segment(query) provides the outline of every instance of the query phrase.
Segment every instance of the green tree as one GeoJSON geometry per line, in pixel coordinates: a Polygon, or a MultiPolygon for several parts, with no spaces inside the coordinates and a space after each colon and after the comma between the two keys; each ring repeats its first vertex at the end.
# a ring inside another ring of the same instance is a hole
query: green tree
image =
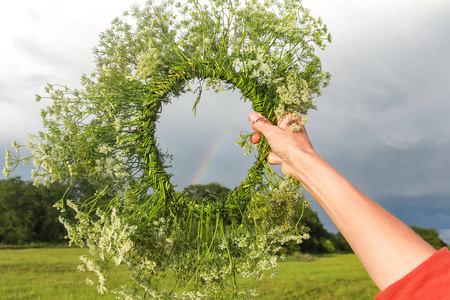
{"type": "Polygon", "coordinates": [[[33,225],[33,216],[34,204],[30,200],[30,191],[28,185],[18,177],[7,180],[0,180],[0,243],[5,244],[24,244],[33,241],[34,237],[34,233],[32,229],[33,225]]]}
{"type": "Polygon", "coordinates": [[[341,252],[345,252],[348,253],[353,252],[352,248],[350,246],[343,236],[340,232],[337,233],[332,235],[334,236],[333,241],[337,251],[341,252]]]}
{"type": "MultiPolygon", "coordinates": [[[[93,195],[95,189],[85,181],[80,181],[72,185],[69,189],[69,184],[56,183],[52,183],[46,186],[40,185],[36,187],[31,181],[24,181],[19,177],[15,177],[7,180],[0,180],[0,244],[16,245],[20,245],[32,243],[59,243],[64,242],[66,231],[64,227],[59,221],[60,213],[53,206],[63,195],[76,202],[80,202],[93,195]]],[[[69,209],[61,215],[70,220],[74,220],[74,214],[73,210],[69,209]]]]}
{"type": "Polygon", "coordinates": [[[306,253],[323,253],[346,252],[352,252],[352,249],[344,238],[340,233],[335,234],[327,231],[324,227],[318,216],[318,214],[309,207],[303,208],[303,214],[301,205],[297,203],[295,218],[299,219],[302,215],[301,221],[309,230],[310,238],[302,242],[301,244],[289,243],[285,246],[287,254],[292,254],[293,252],[300,251],[306,253]]]}
{"type": "Polygon", "coordinates": [[[432,228],[423,228],[415,226],[410,226],[410,228],[420,236],[427,242],[436,249],[438,250],[446,246],[445,242],[439,238],[439,234],[436,229],[432,228]]]}
{"type": "MultiPolygon", "coordinates": [[[[334,237],[331,233],[326,230],[318,217],[317,213],[309,207],[305,207],[303,212],[303,216],[301,222],[306,225],[307,228],[309,228],[309,232],[310,238],[304,241],[298,245],[299,249],[303,252],[312,253],[332,253],[336,251],[336,246],[334,243],[334,237]]],[[[301,213],[301,206],[296,209],[300,212],[297,213],[300,217],[301,213]]]]}
{"type": "Polygon", "coordinates": [[[208,201],[212,201],[216,202],[223,198],[227,196],[230,191],[230,189],[218,183],[215,182],[207,184],[193,184],[183,189],[183,193],[185,193],[189,198],[198,199],[204,199],[208,201]]]}
{"type": "MultiPolygon", "coordinates": [[[[59,243],[64,241],[65,231],[64,227],[60,223],[58,219],[59,213],[52,205],[67,191],[67,186],[59,183],[53,183],[47,186],[35,187],[31,181],[23,181],[20,177],[17,177],[0,181],[0,244],[20,245],[32,243],[59,243]]],[[[69,217],[70,212],[64,214],[69,217]]]]}

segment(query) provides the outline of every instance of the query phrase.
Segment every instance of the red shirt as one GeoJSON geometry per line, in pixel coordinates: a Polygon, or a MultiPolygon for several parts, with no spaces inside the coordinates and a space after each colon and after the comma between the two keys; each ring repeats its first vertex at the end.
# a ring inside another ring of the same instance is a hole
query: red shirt
{"type": "Polygon", "coordinates": [[[386,300],[390,299],[409,300],[450,300],[450,252],[448,248],[444,248],[438,251],[416,268],[405,276],[385,289],[376,296],[374,300],[386,300]]]}

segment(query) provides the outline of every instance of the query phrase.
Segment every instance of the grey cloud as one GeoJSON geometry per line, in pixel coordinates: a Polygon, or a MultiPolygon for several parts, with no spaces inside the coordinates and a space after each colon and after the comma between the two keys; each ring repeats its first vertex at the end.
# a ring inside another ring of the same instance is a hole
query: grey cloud
{"type": "Polygon", "coordinates": [[[13,37],[14,45],[15,55],[20,55],[22,58],[18,64],[19,68],[13,69],[16,74],[22,78],[27,78],[32,79],[45,77],[44,85],[49,82],[62,84],[70,86],[79,86],[81,75],[93,71],[93,59],[89,48],[84,48],[80,49],[80,45],[66,37],[58,41],[59,37],[49,37],[45,40],[40,40],[30,36],[24,37],[13,37]],[[87,55],[91,56],[92,59],[86,60],[87,55]]]}
{"type": "Polygon", "coordinates": [[[442,83],[450,81],[450,57],[447,53],[450,43],[446,37],[450,31],[449,17],[450,5],[442,1],[429,4],[410,2],[387,7],[378,2],[359,2],[345,1],[333,4],[342,7],[336,11],[323,8],[325,24],[330,17],[329,31],[335,31],[333,44],[322,55],[324,68],[333,75],[331,84],[317,101],[318,112],[311,113],[308,131],[317,151],[364,192],[377,197],[387,197],[391,195],[450,195],[450,190],[447,183],[450,179],[449,164],[450,130],[448,86],[442,83]],[[339,11],[355,6],[353,14],[345,13],[347,20],[339,19],[339,11]],[[371,6],[373,10],[367,10],[367,6],[371,6]]]}
{"type": "Polygon", "coordinates": [[[21,52],[22,55],[27,55],[33,57],[33,61],[37,63],[49,64],[54,65],[58,65],[65,60],[62,55],[43,45],[44,41],[37,40],[33,37],[13,37],[14,44],[16,49],[21,52]]]}
{"type": "Polygon", "coordinates": [[[329,159],[330,163],[335,166],[338,170],[364,192],[373,197],[386,197],[392,195],[415,196],[428,195],[450,195],[450,187],[448,183],[450,179],[449,168],[450,164],[449,145],[438,145],[426,140],[413,146],[406,148],[391,147],[381,144],[371,148],[364,144],[360,146],[356,145],[352,150],[347,151],[341,146],[335,148],[329,159]]]}
{"type": "MultiPolygon", "coordinates": [[[[444,230],[449,230],[450,226],[450,196],[440,197],[432,195],[426,195],[418,197],[393,197],[387,198],[381,201],[381,205],[392,213],[406,224],[410,226],[417,226],[427,228],[435,228],[439,231],[444,230]]],[[[440,236],[448,243],[450,242],[449,236],[440,236]]]]}
{"type": "Polygon", "coordinates": [[[449,74],[447,66],[450,62],[446,49],[450,46],[450,40],[445,38],[450,30],[450,23],[448,19],[449,5],[442,7],[431,6],[423,7],[420,13],[416,11],[407,13],[410,7],[417,9],[413,4],[407,4],[403,7],[397,3],[395,6],[389,5],[389,11],[377,12],[377,10],[367,11],[360,7],[364,4],[354,5],[358,13],[354,17],[354,21],[342,21],[335,16],[335,12],[325,11],[324,21],[328,20],[327,15],[331,18],[330,30],[333,34],[333,22],[337,31],[334,41],[322,55],[324,62],[324,67],[333,74],[333,80],[330,88],[339,96],[334,102],[338,105],[343,105],[356,112],[378,112],[406,104],[411,95],[426,97],[430,94],[444,82],[448,82],[449,74]],[[353,27],[345,30],[349,23],[355,23],[353,27]]]}
{"type": "Polygon", "coordinates": [[[441,229],[439,232],[440,236],[441,239],[448,244],[450,244],[450,229],[446,228],[445,229],[441,229]]]}

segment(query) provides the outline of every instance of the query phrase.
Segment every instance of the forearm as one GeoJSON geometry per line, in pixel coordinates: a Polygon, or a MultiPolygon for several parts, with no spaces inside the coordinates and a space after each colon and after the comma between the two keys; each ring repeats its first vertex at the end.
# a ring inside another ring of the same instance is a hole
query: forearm
{"type": "Polygon", "coordinates": [[[435,250],[418,236],[411,229],[381,207],[360,192],[335,170],[314,151],[306,132],[299,119],[295,119],[289,114],[275,126],[257,112],[249,113],[249,120],[254,130],[258,131],[252,137],[252,143],[258,143],[260,139],[260,132],[265,135],[272,149],[272,153],[268,158],[270,163],[281,164],[283,173],[291,175],[298,179],[329,216],[346,239],[378,287],[382,290],[407,274],[433,254],[435,250]],[[291,131],[289,126],[295,122],[301,129],[295,132],[291,131]]]}
{"type": "Polygon", "coordinates": [[[293,162],[292,175],[299,179],[307,190],[325,211],[346,239],[377,286],[382,290],[408,273],[434,253],[434,249],[417,235],[407,226],[377,204],[360,192],[349,182],[326,162],[315,153],[302,153],[300,162],[293,162]]]}

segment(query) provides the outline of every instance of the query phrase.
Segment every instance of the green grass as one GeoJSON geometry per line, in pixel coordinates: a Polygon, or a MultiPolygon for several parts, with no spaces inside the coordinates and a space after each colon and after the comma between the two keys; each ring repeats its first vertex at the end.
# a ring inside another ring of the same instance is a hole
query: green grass
{"type": "MultiPolygon", "coordinates": [[[[101,296],[97,295],[95,287],[90,287],[85,284],[86,275],[94,276],[89,273],[78,272],[76,268],[79,263],[78,256],[88,253],[85,249],[69,248],[58,248],[56,249],[28,249],[0,250],[0,299],[59,299],[115,299],[112,295],[101,296]]],[[[298,256],[286,262],[280,263],[279,273],[273,278],[269,277],[256,283],[256,287],[261,296],[256,299],[312,299],[316,300],[325,299],[373,299],[378,290],[372,282],[354,255],[336,255],[332,256],[298,256]]],[[[117,279],[111,284],[119,284],[128,280],[127,272],[119,270],[113,274],[117,279]]],[[[241,278],[240,282],[245,285],[255,283],[255,281],[241,278]]]]}
{"type": "Polygon", "coordinates": [[[351,254],[345,255],[321,256],[315,256],[313,261],[291,261],[280,263],[278,274],[273,278],[268,277],[259,282],[257,287],[258,293],[262,296],[258,299],[274,299],[278,300],[287,299],[317,300],[358,299],[372,299],[379,291],[359,262],[355,255],[351,254]]]}
{"type": "MultiPolygon", "coordinates": [[[[104,297],[97,294],[95,287],[90,287],[86,285],[85,280],[88,275],[91,278],[95,279],[94,275],[90,273],[85,273],[77,271],[77,267],[79,264],[78,256],[88,253],[86,249],[72,248],[66,248],[44,249],[40,248],[37,249],[0,250],[0,299],[46,299],[62,300],[69,299],[115,299],[112,295],[104,297]]],[[[123,280],[127,280],[128,276],[125,272],[116,272],[119,277],[123,280]]]]}

